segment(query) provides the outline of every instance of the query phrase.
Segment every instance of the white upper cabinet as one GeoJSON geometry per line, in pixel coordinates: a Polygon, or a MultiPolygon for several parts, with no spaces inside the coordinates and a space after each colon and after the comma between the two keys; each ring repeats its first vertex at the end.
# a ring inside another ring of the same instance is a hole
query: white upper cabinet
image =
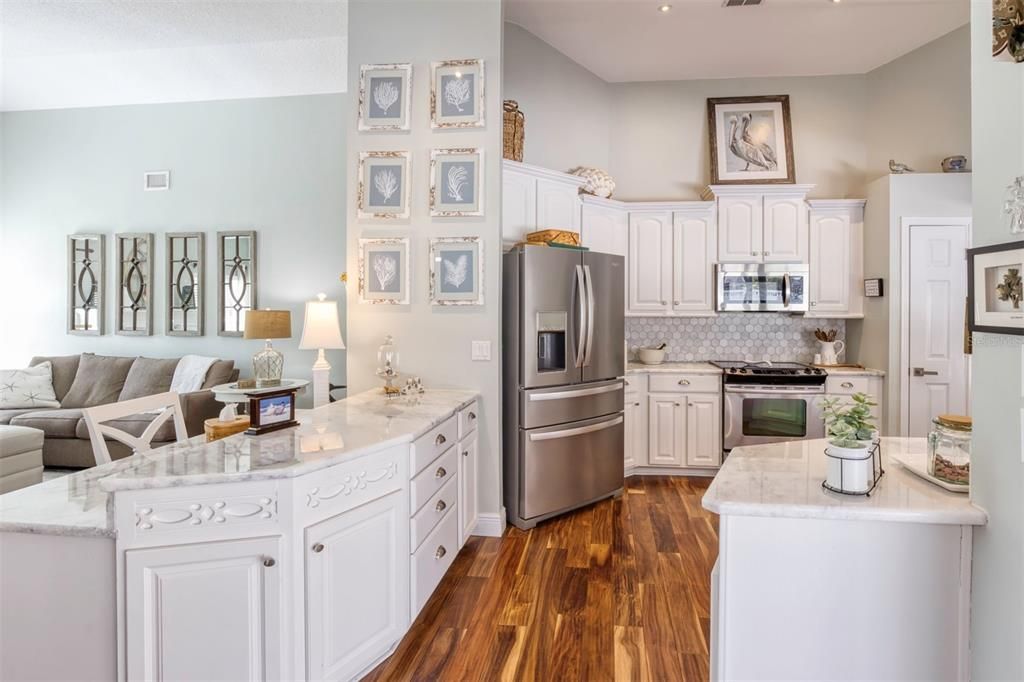
{"type": "Polygon", "coordinates": [[[628,278],[627,312],[635,314],[666,314],[671,310],[672,242],[672,212],[631,213],[629,217],[629,253],[627,266],[628,278]]]}
{"type": "Polygon", "coordinates": [[[502,173],[502,237],[506,247],[524,240],[527,233],[543,229],[561,229],[580,232],[580,206],[579,189],[585,182],[579,177],[509,160],[503,160],[502,173]]]}
{"type": "Polygon", "coordinates": [[[760,195],[742,196],[724,197],[719,200],[719,262],[760,262],[763,242],[763,203],[760,195]]]}
{"type": "Polygon", "coordinates": [[[808,259],[808,224],[806,196],[812,185],[726,185],[716,185],[708,188],[703,195],[706,200],[714,199],[718,209],[718,262],[739,263],[754,263],[773,262],[806,263],[808,259]]]}
{"type": "Polygon", "coordinates": [[[810,246],[809,301],[808,317],[863,317],[863,296],[861,286],[863,278],[863,215],[865,202],[861,200],[815,200],[810,202],[809,242],[810,246]]]}
{"type": "Polygon", "coordinates": [[[708,206],[685,212],[679,211],[674,212],[673,241],[672,312],[684,315],[713,315],[715,298],[714,283],[714,265],[716,258],[716,227],[714,221],[714,208],[708,206]]]}
{"type": "Polygon", "coordinates": [[[808,259],[808,241],[807,208],[803,195],[770,195],[764,197],[764,214],[763,241],[761,253],[764,262],[805,263],[808,259]]]}
{"type": "Polygon", "coordinates": [[[583,245],[593,251],[624,256],[628,254],[628,236],[629,216],[628,209],[620,202],[614,202],[587,195],[581,195],[581,236],[583,245]]]}

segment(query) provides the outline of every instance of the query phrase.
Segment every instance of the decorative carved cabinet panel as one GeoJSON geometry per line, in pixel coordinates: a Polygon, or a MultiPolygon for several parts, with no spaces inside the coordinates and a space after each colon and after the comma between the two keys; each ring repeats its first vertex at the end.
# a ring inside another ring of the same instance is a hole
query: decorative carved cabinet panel
{"type": "Polygon", "coordinates": [[[117,280],[118,284],[116,333],[124,335],[152,335],[152,296],[151,285],[153,274],[153,235],[149,233],[124,233],[116,235],[117,249],[117,280]]]}
{"type": "Polygon", "coordinates": [[[202,336],[204,332],[205,302],[205,234],[197,232],[191,233],[170,233],[166,234],[167,246],[167,290],[168,300],[167,307],[166,334],[172,336],[202,336]]]}
{"type": "Polygon", "coordinates": [[[73,334],[98,335],[104,333],[105,269],[105,236],[98,234],[76,234],[68,237],[68,332],[73,334]]]}

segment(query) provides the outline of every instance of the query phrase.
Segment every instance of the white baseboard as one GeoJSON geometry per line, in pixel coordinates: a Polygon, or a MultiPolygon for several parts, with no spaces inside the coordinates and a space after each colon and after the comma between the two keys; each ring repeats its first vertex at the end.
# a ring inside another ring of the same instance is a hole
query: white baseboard
{"type": "Polygon", "coordinates": [[[499,513],[480,513],[472,535],[491,537],[501,537],[506,529],[506,516],[504,506],[499,513]]]}
{"type": "Polygon", "coordinates": [[[624,476],[672,476],[713,477],[718,473],[719,469],[715,468],[684,468],[641,466],[626,471],[624,476]]]}

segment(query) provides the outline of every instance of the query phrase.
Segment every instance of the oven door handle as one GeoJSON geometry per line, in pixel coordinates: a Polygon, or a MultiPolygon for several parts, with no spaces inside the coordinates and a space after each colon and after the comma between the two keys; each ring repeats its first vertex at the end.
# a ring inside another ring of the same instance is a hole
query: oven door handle
{"type": "Polygon", "coordinates": [[[823,386],[816,390],[807,390],[804,386],[800,389],[784,390],[755,390],[738,387],[734,388],[726,386],[724,391],[729,394],[740,397],[751,396],[801,397],[812,397],[826,394],[823,386]]]}

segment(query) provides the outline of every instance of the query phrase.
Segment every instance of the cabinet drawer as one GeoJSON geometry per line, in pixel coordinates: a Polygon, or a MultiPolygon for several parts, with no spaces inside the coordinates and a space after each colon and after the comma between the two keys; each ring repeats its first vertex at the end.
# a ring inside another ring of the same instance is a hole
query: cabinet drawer
{"type": "Polygon", "coordinates": [[[848,376],[838,375],[836,376],[828,376],[826,380],[826,393],[838,395],[851,395],[857,393],[869,393],[870,378],[863,376],[848,376]]]}
{"type": "Polygon", "coordinates": [[[458,514],[449,512],[429,535],[412,557],[412,610],[411,617],[413,620],[425,604],[458,553],[458,514]]]}
{"type": "Polygon", "coordinates": [[[628,374],[624,381],[624,389],[627,394],[634,393],[643,393],[647,391],[648,377],[646,374],[628,374]]]}
{"type": "Polygon", "coordinates": [[[711,392],[718,393],[721,388],[721,377],[717,375],[656,374],[652,374],[649,378],[649,392],[688,392],[711,392]]]}
{"type": "Polygon", "coordinates": [[[479,416],[479,409],[478,402],[474,401],[468,406],[459,411],[458,418],[458,436],[460,440],[476,430],[479,416]]]}
{"type": "Polygon", "coordinates": [[[447,514],[452,513],[457,504],[458,488],[457,481],[452,478],[411,518],[411,547],[414,552],[422,543],[427,536],[447,514]]]}
{"type": "Polygon", "coordinates": [[[438,458],[412,479],[411,488],[411,498],[410,513],[414,514],[456,474],[458,463],[458,448],[450,447],[446,453],[438,458]]]}
{"type": "Polygon", "coordinates": [[[458,421],[457,416],[453,414],[442,423],[416,439],[413,444],[411,456],[412,460],[411,473],[415,475],[421,471],[439,455],[453,445],[457,441],[458,421]]]}

